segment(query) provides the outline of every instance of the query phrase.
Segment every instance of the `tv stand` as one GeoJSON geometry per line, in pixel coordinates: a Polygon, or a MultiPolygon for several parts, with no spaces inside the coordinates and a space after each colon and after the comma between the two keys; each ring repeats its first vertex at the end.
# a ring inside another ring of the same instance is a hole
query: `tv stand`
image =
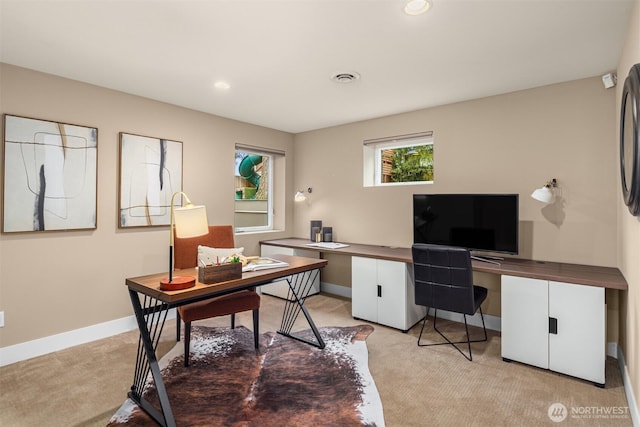
{"type": "Polygon", "coordinates": [[[478,261],[485,262],[493,264],[500,266],[502,264],[499,262],[504,260],[504,258],[489,256],[483,256],[471,255],[471,258],[478,261]]]}

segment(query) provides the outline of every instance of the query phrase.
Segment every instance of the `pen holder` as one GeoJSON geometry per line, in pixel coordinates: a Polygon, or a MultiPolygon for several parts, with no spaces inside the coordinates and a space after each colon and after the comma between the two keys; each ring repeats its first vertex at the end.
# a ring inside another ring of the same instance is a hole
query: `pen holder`
{"type": "Polygon", "coordinates": [[[238,279],[242,278],[242,263],[238,262],[233,263],[228,263],[216,265],[212,265],[198,268],[198,280],[200,283],[209,284],[238,279]]]}

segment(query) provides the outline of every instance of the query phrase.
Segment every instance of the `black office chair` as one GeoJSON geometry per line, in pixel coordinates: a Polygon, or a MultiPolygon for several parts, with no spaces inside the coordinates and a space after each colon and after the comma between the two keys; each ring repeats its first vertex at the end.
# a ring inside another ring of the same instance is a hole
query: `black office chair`
{"type": "Polygon", "coordinates": [[[481,305],[487,296],[487,288],[473,285],[473,275],[469,250],[464,248],[427,244],[413,244],[412,252],[415,286],[415,303],[435,310],[433,323],[434,329],[448,342],[421,344],[421,337],[427,320],[428,310],[425,316],[418,340],[418,346],[425,346],[449,344],[453,346],[470,361],[472,361],[471,342],[480,342],[488,340],[481,305]],[[467,340],[453,342],[436,328],[437,309],[463,314],[467,340]],[[475,314],[480,309],[484,333],[484,339],[470,340],[466,316],[475,314]],[[467,356],[456,344],[467,343],[469,355],[467,356]]]}

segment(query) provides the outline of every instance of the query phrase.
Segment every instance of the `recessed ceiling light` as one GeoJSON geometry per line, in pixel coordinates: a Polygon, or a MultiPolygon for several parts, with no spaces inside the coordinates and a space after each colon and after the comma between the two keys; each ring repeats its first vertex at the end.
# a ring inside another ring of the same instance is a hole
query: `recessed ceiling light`
{"type": "Polygon", "coordinates": [[[431,0],[407,0],[404,7],[404,12],[409,15],[418,15],[424,13],[431,8],[431,0]]]}
{"type": "Polygon", "coordinates": [[[214,87],[221,90],[226,90],[231,88],[229,87],[231,87],[229,83],[222,81],[218,81],[214,83],[214,87]]]}
{"type": "Polygon", "coordinates": [[[360,78],[359,74],[355,72],[340,72],[342,73],[337,73],[332,76],[331,79],[335,82],[343,84],[350,83],[354,82],[360,78]]]}

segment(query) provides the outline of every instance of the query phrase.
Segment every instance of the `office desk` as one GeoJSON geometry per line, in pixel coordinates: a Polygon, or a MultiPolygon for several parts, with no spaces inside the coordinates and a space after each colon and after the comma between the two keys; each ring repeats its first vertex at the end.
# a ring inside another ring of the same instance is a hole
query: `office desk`
{"type": "MultiPolygon", "coordinates": [[[[616,268],[513,258],[506,258],[494,264],[472,259],[473,271],[499,275],[501,279],[500,301],[501,305],[501,336],[502,356],[505,361],[518,361],[591,381],[604,387],[606,350],[606,313],[605,289],[627,290],[628,286],[620,271],[616,268]]],[[[341,254],[351,257],[352,316],[406,331],[425,316],[427,308],[415,305],[411,249],[348,243],[347,248],[331,249],[309,246],[309,240],[296,238],[261,241],[261,245],[318,251],[322,253],[341,254]]]]}
{"type": "MultiPolygon", "coordinates": [[[[498,265],[472,259],[472,267],[474,271],[490,273],[500,275],[506,275],[556,281],[622,290],[627,290],[628,286],[623,276],[617,268],[533,260],[517,258],[504,258],[498,265]]],[[[412,264],[411,248],[346,243],[350,246],[337,249],[328,249],[309,246],[310,240],[299,238],[286,238],[261,241],[261,245],[277,246],[297,249],[314,250],[319,252],[340,254],[352,256],[373,258],[412,264]]]]}
{"type": "MultiPolygon", "coordinates": [[[[175,422],[158,363],[156,349],[170,308],[262,285],[278,279],[285,279],[290,286],[290,295],[286,302],[280,329],[278,333],[324,349],[325,344],[304,304],[304,297],[310,284],[319,273],[319,269],[327,265],[327,260],[282,255],[272,257],[288,263],[287,267],[275,268],[243,273],[242,278],[229,281],[210,284],[196,283],[195,287],[174,291],[164,291],[160,289],[160,279],[167,277],[166,273],[130,278],[125,281],[128,288],[140,334],[134,380],[128,395],[158,423],[165,426],[175,426],[175,422]],[[314,334],[316,341],[308,340],[295,336],[291,329],[301,310],[314,334]],[[161,408],[160,412],[141,396],[150,371],[158,393],[161,408]]],[[[197,269],[176,270],[176,275],[198,276],[197,269]]]]}

